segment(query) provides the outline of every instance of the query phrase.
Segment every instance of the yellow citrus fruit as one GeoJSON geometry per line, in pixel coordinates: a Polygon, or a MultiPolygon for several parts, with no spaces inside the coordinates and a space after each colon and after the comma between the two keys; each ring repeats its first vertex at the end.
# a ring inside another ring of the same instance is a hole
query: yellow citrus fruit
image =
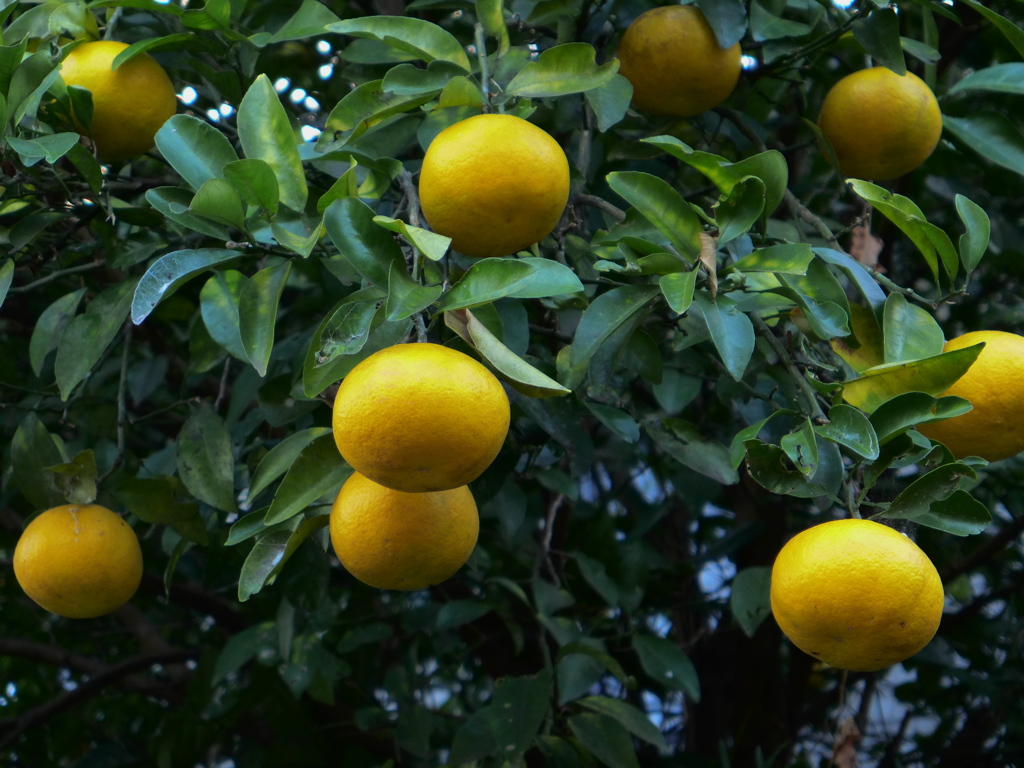
{"type": "Polygon", "coordinates": [[[616,55],[620,62],[619,72],[633,84],[633,105],[648,114],[687,117],[698,114],[721,104],[735,88],[741,72],[741,51],[738,42],[726,50],[720,46],[710,25],[700,10],[692,5],[668,5],[649,10],[637,17],[627,29],[619,44],[616,55]]]}
{"type": "Polygon", "coordinates": [[[141,581],[143,566],[141,549],[135,532],[121,517],[105,507],[91,504],[57,506],[38,515],[23,531],[16,546],[13,561],[16,579],[28,596],[46,610],[70,618],[93,618],[109,613],[124,604],[134,595],[141,581]]]}
{"type": "Polygon", "coordinates": [[[463,353],[436,344],[416,343],[391,346],[364,359],[344,378],[334,401],[333,433],[341,455],[356,470],[382,486],[412,493],[447,490],[466,484],[478,477],[496,457],[508,432],[510,417],[509,401],[499,381],[483,365],[463,353]]]}
{"type": "Polygon", "coordinates": [[[884,525],[869,520],[847,519],[819,524],[794,536],[780,551],[772,569],[770,597],[772,611],[782,631],[801,650],[834,667],[856,671],[877,671],[914,655],[930,641],[939,627],[944,601],[943,587],[936,569],[924,552],[908,537],[884,525]]]}
{"type": "Polygon", "coordinates": [[[569,192],[569,166],[564,152],[557,142],[542,129],[520,118],[505,114],[481,114],[453,124],[437,135],[427,149],[420,174],[419,191],[422,210],[433,231],[452,238],[452,248],[471,257],[501,256],[514,253],[542,240],[554,229],[565,209],[569,192]]]}
{"type": "Polygon", "coordinates": [[[886,67],[874,67],[852,73],[835,84],[826,96],[818,120],[819,127],[834,147],[842,176],[879,180],[893,179],[917,168],[930,156],[938,143],[942,129],[942,118],[936,98],[926,83],[909,71],[902,77],[886,67]]]}
{"type": "Polygon", "coordinates": [[[917,430],[927,437],[944,443],[957,458],[975,455],[992,462],[1015,455],[1024,449],[1024,426],[1019,417],[1024,409],[1024,337],[1000,331],[978,331],[965,334],[945,343],[944,351],[949,352],[984,342],[986,346],[968,371],[943,394],[965,398],[972,403],[974,409],[960,416],[919,426],[917,430]]]}
{"type": "Polygon", "coordinates": [[[176,111],[177,101],[173,84],[163,68],[148,54],[139,54],[115,70],[111,69],[114,58],[128,46],[124,43],[112,41],[98,41],[80,44],[64,60],[61,66],[61,75],[67,86],[80,86],[92,92],[93,112],[89,131],[75,119],[78,131],[94,141],[100,161],[109,162],[124,160],[142,154],[153,147],[155,134],[176,111]]]}
{"type": "Polygon", "coordinates": [[[463,486],[439,492],[407,493],[390,489],[375,483],[355,472],[342,487],[332,507],[330,518],[330,536],[335,553],[346,569],[360,581],[380,589],[405,590],[423,589],[448,579],[466,562],[475,547],[479,530],[479,518],[474,498],[468,487],[463,486]]]}

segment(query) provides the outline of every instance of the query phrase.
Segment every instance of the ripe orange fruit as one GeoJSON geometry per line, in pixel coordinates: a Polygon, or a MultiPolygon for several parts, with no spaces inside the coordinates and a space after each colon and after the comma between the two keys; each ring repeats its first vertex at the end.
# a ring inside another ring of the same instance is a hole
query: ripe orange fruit
{"type": "Polygon", "coordinates": [[[91,505],[60,505],[38,515],[23,531],[16,546],[13,561],[16,579],[28,596],[46,610],[70,618],[93,618],[109,613],[127,602],[135,593],[140,583],[143,569],[141,549],[135,531],[118,515],[103,506],[91,505]]]}
{"type": "Polygon", "coordinates": [[[69,53],[61,64],[61,75],[67,86],[80,86],[91,91],[93,106],[91,124],[88,130],[76,119],[76,126],[79,132],[93,140],[100,160],[106,162],[120,161],[140,155],[153,147],[155,134],[176,111],[177,100],[173,84],[163,68],[150,56],[144,53],[134,57],[116,70],[111,69],[114,58],[129,45],[111,40],[82,43],[69,53]]]}
{"type": "Polygon", "coordinates": [[[508,114],[481,114],[456,123],[436,136],[426,151],[420,175],[419,192],[422,210],[433,231],[452,238],[452,248],[468,256],[477,257],[501,256],[522,250],[543,239],[552,231],[564,212],[569,195],[569,165],[563,150],[549,134],[523,119],[508,114]]]}
{"type": "Polygon", "coordinates": [[[353,468],[378,484],[412,493],[452,489],[476,479],[496,457],[505,439],[510,421],[509,401],[499,381],[479,362],[456,350],[427,342],[395,345],[375,353],[358,364],[343,380],[334,401],[333,433],[341,455],[353,468]]]}
{"type": "Polygon", "coordinates": [[[616,54],[620,62],[619,72],[633,84],[633,105],[648,114],[687,117],[701,113],[722,103],[734,89],[741,73],[741,51],[738,43],[725,50],[720,46],[710,25],[700,10],[692,5],[668,5],[646,11],[636,18],[623,35],[616,54]]]}
{"type": "Polygon", "coordinates": [[[970,401],[974,407],[968,413],[946,420],[920,425],[917,430],[927,437],[944,443],[957,458],[975,455],[992,462],[1013,456],[1024,450],[1024,425],[1020,420],[1024,402],[1024,337],[1000,331],[978,331],[965,334],[945,343],[944,351],[952,351],[984,342],[986,346],[968,371],[943,394],[962,397],[970,401]]]}
{"type": "Polygon", "coordinates": [[[825,97],[818,120],[819,126],[835,150],[842,176],[879,180],[893,179],[917,168],[930,156],[938,143],[942,129],[942,117],[936,98],[926,83],[910,72],[902,76],[885,67],[875,67],[854,72],[838,81],[825,97]]]}
{"type": "Polygon", "coordinates": [[[404,493],[377,484],[355,472],[342,487],[332,507],[330,518],[330,532],[333,549],[344,567],[360,581],[379,589],[410,590],[423,589],[448,579],[466,562],[475,547],[479,530],[479,519],[474,497],[466,486],[438,492],[420,493],[404,493]]]}
{"type": "Polygon", "coordinates": [[[837,668],[859,671],[877,671],[914,655],[932,639],[940,623],[944,600],[943,586],[935,567],[921,549],[906,536],[880,523],[858,519],[845,519],[819,524],[796,535],[781,550],[772,569],[770,595],[772,611],[782,631],[799,649],[837,668]]]}

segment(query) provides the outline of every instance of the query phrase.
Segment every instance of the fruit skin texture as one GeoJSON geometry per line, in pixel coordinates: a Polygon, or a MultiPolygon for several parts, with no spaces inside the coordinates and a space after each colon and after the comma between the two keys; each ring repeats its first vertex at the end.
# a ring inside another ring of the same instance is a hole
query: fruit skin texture
{"type": "Polygon", "coordinates": [[[927,437],[944,443],[957,459],[975,455],[992,462],[1015,455],[1024,449],[1024,422],[1020,419],[1024,408],[1024,337],[1000,331],[978,331],[965,334],[945,343],[944,352],[953,351],[984,342],[986,346],[968,371],[942,394],[965,398],[973,404],[973,410],[956,417],[919,426],[917,430],[927,437]]]}
{"type": "Polygon", "coordinates": [[[782,631],[801,650],[836,668],[858,671],[876,671],[903,660],[920,651],[934,636],[941,618],[944,599],[942,583],[932,562],[913,541],[891,528],[869,520],[845,519],[819,524],[796,535],[781,549],[772,571],[770,596],[772,611],[782,631]]]}
{"type": "Polygon", "coordinates": [[[902,77],[886,67],[874,67],[855,72],[841,79],[826,95],[818,120],[820,128],[832,144],[843,176],[863,179],[888,180],[901,176],[917,168],[929,157],[937,145],[942,131],[942,117],[936,98],[928,86],[910,71],[902,77]]]}
{"type": "Polygon", "coordinates": [[[157,130],[176,112],[177,100],[172,82],[161,66],[148,54],[142,53],[112,72],[111,67],[114,58],[128,46],[124,43],[112,41],[98,41],[80,44],[63,60],[61,74],[66,84],[84,87],[92,93],[93,115],[89,131],[75,119],[77,130],[94,141],[99,159],[104,162],[120,161],[140,155],[152,148],[157,130]]]}
{"type": "Polygon", "coordinates": [[[428,342],[395,345],[375,353],[357,365],[344,379],[334,400],[333,433],[341,455],[354,469],[380,485],[411,493],[447,490],[464,485],[478,477],[498,455],[511,423],[509,401],[500,383],[481,363],[455,350],[428,342]]]}
{"type": "Polygon", "coordinates": [[[335,553],[346,569],[360,581],[379,589],[406,590],[424,589],[448,579],[466,562],[476,545],[479,529],[479,519],[474,497],[467,486],[431,493],[404,493],[377,484],[355,472],[342,487],[332,507],[330,518],[330,536],[335,553]]]}
{"type": "Polygon", "coordinates": [[[140,584],[143,568],[141,549],[135,532],[120,516],[105,507],[92,504],[57,506],[38,515],[23,531],[15,549],[13,564],[16,579],[28,596],[46,610],[68,618],[94,618],[111,612],[129,601],[140,584]]]}
{"type": "Polygon", "coordinates": [[[525,120],[508,114],[481,114],[456,123],[437,135],[427,149],[420,174],[419,191],[422,210],[433,231],[452,238],[452,248],[470,257],[504,256],[522,250],[543,239],[552,231],[564,212],[569,195],[569,167],[564,151],[548,133],[525,120]]]}
{"type": "Polygon", "coordinates": [[[710,25],[700,10],[693,6],[668,5],[649,10],[637,17],[623,35],[616,54],[620,62],[619,73],[630,81],[634,90],[632,101],[635,107],[649,114],[688,117],[701,113],[722,103],[734,89],[741,73],[741,50],[738,43],[727,49],[721,48],[710,25]]]}

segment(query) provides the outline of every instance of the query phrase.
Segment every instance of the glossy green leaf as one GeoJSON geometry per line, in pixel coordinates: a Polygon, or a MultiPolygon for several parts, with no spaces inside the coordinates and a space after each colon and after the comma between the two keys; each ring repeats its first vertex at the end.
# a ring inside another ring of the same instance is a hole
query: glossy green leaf
{"type": "Polygon", "coordinates": [[[205,406],[196,409],[183,425],[177,439],[176,450],[178,474],[187,489],[198,499],[219,509],[229,512],[235,511],[234,486],[234,457],[232,451],[231,439],[223,420],[211,409],[205,406]]]}
{"type": "Polygon", "coordinates": [[[296,138],[287,114],[270,80],[265,74],[260,74],[248,89],[239,106],[237,116],[238,135],[246,158],[264,160],[273,171],[278,183],[280,201],[298,213],[304,210],[308,192],[304,170],[299,155],[296,138]]]}
{"type": "Polygon", "coordinates": [[[505,88],[505,96],[519,98],[541,98],[554,97],[583,92],[600,87],[608,83],[618,73],[619,63],[617,59],[613,59],[604,64],[597,65],[595,49],[589,43],[573,42],[555,46],[542,52],[537,59],[527,63],[505,88]]]}
{"type": "Polygon", "coordinates": [[[374,222],[385,229],[402,235],[405,239],[419,250],[421,254],[434,261],[440,261],[447,252],[451,242],[451,238],[435,233],[429,230],[413,226],[399,219],[379,215],[372,218],[374,222]]]}
{"type": "Polygon", "coordinates": [[[386,90],[381,79],[362,84],[344,96],[329,113],[324,130],[317,142],[317,148],[321,151],[344,147],[362,136],[373,125],[388,117],[415,109],[432,98],[432,93],[418,93],[411,95],[386,90]]]}
{"type": "MultiPolygon", "coordinates": [[[[357,352],[339,355],[329,360],[321,357],[321,351],[324,346],[331,343],[331,338],[324,340],[324,331],[331,316],[327,316],[315,332],[310,342],[303,365],[303,391],[306,397],[313,397],[319,394],[328,386],[340,380],[363,359],[376,351],[398,343],[412,327],[412,321],[408,319],[399,321],[386,321],[371,330],[357,352]]],[[[342,337],[343,341],[349,337],[342,337]]]]}
{"type": "Polygon", "coordinates": [[[749,440],[754,440],[769,423],[779,418],[793,417],[797,412],[789,409],[779,409],[772,412],[769,416],[743,428],[734,435],[729,447],[729,460],[732,467],[737,470],[742,463],[746,454],[745,442],[749,440]]]}
{"type": "Polygon", "coordinates": [[[224,349],[239,360],[248,361],[248,356],[242,343],[238,307],[241,293],[248,279],[241,273],[235,270],[225,270],[216,273],[207,281],[200,293],[200,309],[203,322],[211,338],[224,349]]]}
{"type": "Polygon", "coordinates": [[[238,160],[237,154],[222,131],[208,123],[190,115],[181,114],[170,117],[157,132],[155,138],[157,148],[172,167],[197,192],[206,182],[223,176],[224,169],[227,164],[238,160]]]}
{"type": "Polygon", "coordinates": [[[159,187],[147,191],[145,196],[148,203],[167,218],[179,225],[222,241],[230,241],[230,234],[227,228],[220,224],[189,213],[189,209],[194,195],[190,190],[174,187],[159,187]]]}
{"type": "Polygon", "coordinates": [[[261,159],[245,159],[228,162],[222,167],[222,174],[246,203],[266,210],[272,218],[277,214],[279,205],[279,189],[277,179],[271,166],[261,159]]]}
{"type": "Polygon", "coordinates": [[[206,249],[175,251],[156,260],[147,270],[136,287],[132,303],[131,313],[133,324],[140,325],[160,301],[194,276],[224,262],[239,258],[239,253],[231,250],[210,248],[206,249]]]}
{"type": "Polygon", "coordinates": [[[387,320],[400,320],[408,318],[434,304],[442,294],[443,289],[441,285],[421,285],[411,279],[407,272],[403,269],[392,265],[392,271],[387,298],[385,305],[387,320]]]}
{"type": "Polygon", "coordinates": [[[847,254],[827,248],[813,248],[813,253],[827,263],[838,267],[850,280],[870,307],[879,315],[879,322],[881,319],[881,311],[887,297],[885,293],[867,270],[859,263],[847,254]]]}
{"type": "Polygon", "coordinates": [[[274,525],[297,515],[321,496],[330,492],[336,492],[353,470],[342,460],[332,433],[315,438],[301,451],[288,470],[277,491],[265,519],[266,525],[274,525]]]}
{"type": "Polygon", "coordinates": [[[782,437],[780,446],[791,462],[801,474],[808,478],[814,475],[818,466],[818,455],[814,428],[809,419],[805,418],[800,422],[798,429],[782,437]]]}
{"type": "Polygon", "coordinates": [[[1024,62],[999,63],[976,71],[970,71],[947,91],[947,96],[970,91],[980,91],[996,93],[1017,94],[1024,94],[1024,62]]]}
{"type": "Polygon", "coordinates": [[[684,314],[692,304],[696,282],[699,275],[699,270],[693,269],[688,271],[682,271],[664,275],[659,280],[659,287],[665,299],[672,311],[678,314],[684,314]]]}
{"type": "Polygon", "coordinates": [[[765,185],[759,178],[751,176],[737,183],[726,197],[715,204],[714,212],[719,228],[718,242],[724,244],[746,234],[761,217],[765,204],[765,185]]]}
{"type": "Polygon", "coordinates": [[[931,314],[919,306],[909,303],[902,294],[894,293],[889,296],[885,306],[883,328],[885,363],[897,363],[923,359],[941,354],[945,343],[943,331],[931,314]]]}
{"type": "Polygon", "coordinates": [[[894,499],[885,511],[876,516],[891,519],[915,519],[929,510],[933,502],[944,500],[960,487],[965,478],[972,480],[976,479],[976,473],[973,468],[963,462],[956,462],[938,467],[915,480],[894,499]]]}
{"type": "Polygon", "coordinates": [[[881,328],[872,311],[858,304],[850,304],[850,336],[831,339],[829,342],[834,352],[858,374],[884,363],[884,347],[881,328]]]}
{"type": "Polygon", "coordinates": [[[496,53],[499,58],[503,56],[508,52],[510,45],[508,30],[504,17],[504,5],[502,0],[475,0],[474,5],[476,15],[483,27],[486,34],[498,40],[498,48],[496,53]]]}
{"type": "Polygon", "coordinates": [[[405,274],[405,261],[400,248],[391,235],[375,223],[373,210],[357,198],[348,197],[334,201],[324,213],[324,221],[328,236],[341,254],[372,284],[384,291],[388,291],[392,266],[405,274]]]}
{"type": "Polygon", "coordinates": [[[534,278],[525,283],[509,294],[509,298],[524,299],[556,297],[568,294],[582,293],[584,286],[574,271],[569,267],[551,259],[531,257],[518,257],[517,262],[531,267],[534,271],[534,278]]]}
{"type": "Polygon", "coordinates": [[[701,224],[695,212],[676,190],[663,180],[647,173],[628,171],[611,173],[607,178],[609,186],[639,212],[670,240],[682,256],[688,259],[696,259],[700,253],[700,240],[701,224]]]}
{"type": "Polygon", "coordinates": [[[5,139],[9,146],[17,152],[26,167],[30,167],[40,161],[45,159],[48,163],[53,164],[70,151],[73,146],[77,145],[80,137],[77,133],[67,132],[41,136],[33,139],[22,139],[9,136],[5,139]]]}
{"type": "Polygon", "coordinates": [[[637,634],[632,638],[632,645],[639,658],[642,667],[647,674],[668,689],[682,691],[694,702],[700,702],[700,685],[695,667],[687,655],[674,643],[669,640],[649,635],[637,634]]]}
{"type": "Polygon", "coordinates": [[[325,318],[317,334],[320,343],[316,353],[317,366],[326,365],[339,356],[355,354],[360,351],[368,339],[371,329],[371,324],[385,295],[373,288],[368,288],[351,294],[340,302],[325,318]]]}
{"type": "Polygon", "coordinates": [[[944,392],[970,368],[984,346],[980,344],[921,360],[907,363],[888,364],[865,370],[859,378],[843,383],[843,398],[849,403],[869,413],[896,396],[909,392],[920,391],[937,396],[944,392]]]}
{"type": "Polygon", "coordinates": [[[249,487],[246,493],[246,499],[251,500],[256,498],[273,482],[279,477],[284,474],[305,447],[314,439],[330,433],[330,427],[315,427],[302,430],[287,437],[270,449],[260,462],[252,476],[249,487]]]}
{"type": "Polygon", "coordinates": [[[445,311],[467,308],[486,303],[508,296],[525,287],[536,278],[537,272],[531,265],[512,258],[488,258],[477,260],[466,272],[461,279],[447,291],[440,302],[439,309],[445,311]]]}
{"type": "Polygon", "coordinates": [[[238,598],[240,602],[244,602],[257,593],[274,580],[294,553],[313,533],[329,524],[329,514],[321,514],[305,520],[293,530],[282,528],[270,531],[259,538],[243,564],[239,575],[238,598]]]}
{"type": "Polygon", "coordinates": [[[753,637],[761,623],[771,614],[770,598],[771,568],[767,566],[752,566],[738,571],[731,585],[730,598],[730,610],[734,619],[747,637],[753,637]]]}
{"type": "Polygon", "coordinates": [[[732,485],[739,482],[739,476],[730,462],[728,449],[719,443],[702,435],[695,425],[679,419],[663,419],[660,427],[648,423],[643,426],[645,430],[659,448],[681,464],[724,485],[732,485]]]}
{"type": "Polygon", "coordinates": [[[248,358],[261,377],[266,375],[267,367],[272,350],[279,302],[290,272],[291,263],[286,261],[282,264],[263,269],[246,282],[241,291],[238,304],[239,326],[241,341],[248,358]]]}
{"type": "Polygon", "coordinates": [[[37,376],[41,375],[42,367],[46,357],[50,352],[56,349],[67,326],[75,315],[79,303],[85,292],[83,288],[63,296],[52,303],[38,316],[29,343],[29,359],[33,373],[37,376]]]}
{"type": "Polygon", "coordinates": [[[317,0],[303,0],[297,11],[267,40],[266,44],[272,44],[290,40],[296,40],[323,35],[328,25],[339,21],[338,16],[322,3],[317,0]]]}
{"type": "Polygon", "coordinates": [[[758,249],[744,257],[720,270],[720,275],[733,270],[741,272],[770,272],[797,275],[806,275],[809,267],[814,258],[814,254],[808,244],[802,243],[787,243],[758,249]]]}
{"type": "Polygon", "coordinates": [[[974,202],[959,193],[955,198],[956,209],[966,230],[959,240],[959,246],[960,256],[965,272],[969,273],[977,267],[988,248],[991,230],[991,223],[986,212],[974,202]]]}
{"type": "Polygon", "coordinates": [[[878,457],[880,449],[880,440],[870,420],[860,411],[848,405],[836,404],[830,409],[827,423],[815,426],[814,430],[819,436],[846,447],[868,460],[873,460],[878,457]]]}
{"type": "Polygon", "coordinates": [[[616,720],[604,714],[592,713],[583,713],[570,716],[568,720],[569,728],[582,746],[602,764],[610,768],[640,768],[630,732],[616,720]]]}
{"type": "Polygon", "coordinates": [[[460,67],[467,72],[471,71],[470,62],[462,46],[456,38],[435,24],[417,18],[381,15],[376,15],[345,20],[327,25],[328,31],[377,41],[426,62],[437,60],[448,61],[460,67]]]}
{"type": "Polygon", "coordinates": [[[992,523],[992,515],[984,505],[972,497],[967,491],[958,489],[946,498],[933,502],[927,511],[912,518],[915,523],[940,530],[958,536],[976,535],[984,531],[992,523]]]}
{"type": "Polygon", "coordinates": [[[1024,176],[1024,138],[1017,126],[1004,115],[994,112],[977,112],[968,116],[958,117],[943,115],[943,125],[946,130],[954,135],[963,146],[973,150],[989,161],[1024,176]]]}
{"type": "Polygon", "coordinates": [[[934,397],[923,392],[908,392],[897,396],[879,406],[871,415],[870,420],[882,445],[914,426],[957,416],[969,412],[972,408],[969,401],[956,396],[934,397]]]}
{"type": "Polygon", "coordinates": [[[56,378],[62,400],[66,401],[75,387],[89,374],[120,330],[128,314],[137,280],[130,279],[106,289],[89,303],[85,313],[74,318],[61,336],[54,365],[56,378]]]}
{"type": "Polygon", "coordinates": [[[245,225],[245,208],[239,194],[227,180],[220,178],[207,180],[197,192],[190,203],[188,212],[206,218],[223,225],[232,227],[239,230],[243,230],[245,225]]]}
{"type": "Polygon", "coordinates": [[[633,94],[633,88],[630,82],[621,75],[617,74],[600,86],[585,91],[584,96],[597,118],[599,131],[604,132],[620,122],[626,116],[633,94]]]}
{"type": "Polygon", "coordinates": [[[699,291],[694,294],[694,308],[698,310],[704,319],[712,340],[722,360],[731,376],[738,382],[742,379],[754,350],[755,338],[753,326],[749,318],[737,308],[735,301],[727,296],[719,295],[715,301],[704,291],[699,291]]]}
{"type": "MultiPolygon", "coordinates": [[[[436,60],[429,63],[426,68],[410,64],[400,64],[389,69],[379,85],[382,92],[405,96],[435,95],[442,91],[453,79],[465,76],[466,72],[462,67],[446,61],[436,60]]],[[[354,121],[350,127],[355,126],[354,121]]]]}
{"type": "Polygon", "coordinates": [[[14,268],[14,260],[7,258],[0,265],[0,307],[2,307],[13,280],[14,268]]]}
{"type": "Polygon", "coordinates": [[[827,489],[788,465],[787,456],[781,447],[756,440],[748,440],[744,443],[746,468],[751,477],[760,485],[773,493],[800,498],[811,498],[826,495],[827,489]]]}
{"type": "Polygon", "coordinates": [[[895,9],[889,8],[880,9],[874,8],[868,16],[857,19],[852,26],[854,37],[878,63],[887,67],[899,75],[904,75],[907,71],[900,38],[898,18],[895,9]]]}
{"type": "Polygon", "coordinates": [[[15,485],[35,509],[45,509],[66,503],[66,500],[56,484],[54,474],[46,468],[63,463],[65,459],[53,438],[35,413],[31,412],[25,415],[14,434],[10,449],[10,459],[13,471],[11,477],[15,485]]]}

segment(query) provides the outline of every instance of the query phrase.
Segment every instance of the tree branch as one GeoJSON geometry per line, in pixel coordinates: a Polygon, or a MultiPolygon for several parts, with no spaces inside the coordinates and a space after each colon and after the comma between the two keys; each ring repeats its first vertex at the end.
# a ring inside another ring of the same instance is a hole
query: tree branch
{"type": "Polygon", "coordinates": [[[16,294],[28,292],[35,288],[53,281],[68,275],[81,273],[93,270],[105,266],[105,261],[96,261],[72,267],[54,272],[31,283],[21,286],[15,286],[10,288],[8,294],[16,294]]]}

